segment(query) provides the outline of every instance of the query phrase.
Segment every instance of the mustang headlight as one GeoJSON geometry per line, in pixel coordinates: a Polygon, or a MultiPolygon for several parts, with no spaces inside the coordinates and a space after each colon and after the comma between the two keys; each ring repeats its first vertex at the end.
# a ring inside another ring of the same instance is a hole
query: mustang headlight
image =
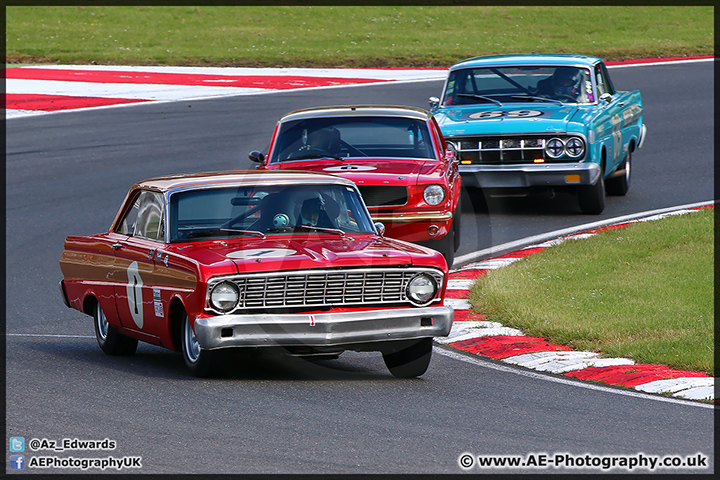
{"type": "Polygon", "coordinates": [[[420,305],[424,305],[430,302],[435,296],[438,287],[434,278],[426,274],[422,273],[413,277],[408,283],[406,291],[407,296],[412,302],[420,305]]]}
{"type": "Polygon", "coordinates": [[[423,194],[424,199],[427,204],[434,206],[441,204],[445,199],[445,189],[440,185],[434,184],[426,187],[423,194]]]}
{"type": "Polygon", "coordinates": [[[210,303],[213,308],[225,312],[233,310],[236,306],[239,300],[239,294],[237,286],[233,283],[226,281],[224,281],[214,286],[210,294],[210,303]]]}

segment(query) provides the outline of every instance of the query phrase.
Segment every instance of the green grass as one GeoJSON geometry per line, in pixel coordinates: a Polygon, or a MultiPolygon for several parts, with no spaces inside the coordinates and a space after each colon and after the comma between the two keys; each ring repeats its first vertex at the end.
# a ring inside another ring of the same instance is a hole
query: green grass
{"type": "Polygon", "coordinates": [[[481,277],[471,290],[470,299],[475,311],[486,315],[491,320],[578,350],[596,351],[606,356],[632,358],[638,363],[652,363],[714,374],[714,259],[713,208],[697,212],[605,231],[584,240],[569,240],[481,277]]]}
{"type": "Polygon", "coordinates": [[[713,6],[531,6],[509,7],[487,6],[211,6],[203,7],[159,6],[12,6],[6,8],[6,50],[8,63],[67,63],[254,66],[346,66],[445,67],[468,57],[490,54],[532,52],[563,52],[592,54],[611,60],[630,58],[712,54],[714,42],[713,6]]]}

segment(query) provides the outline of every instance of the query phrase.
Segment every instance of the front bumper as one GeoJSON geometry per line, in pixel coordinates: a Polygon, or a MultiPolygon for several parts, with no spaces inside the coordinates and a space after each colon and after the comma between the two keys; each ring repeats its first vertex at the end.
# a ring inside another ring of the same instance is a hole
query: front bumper
{"type": "Polygon", "coordinates": [[[434,307],[349,311],[334,313],[300,314],[286,314],[228,315],[196,318],[195,323],[195,331],[198,342],[202,349],[210,350],[229,347],[265,347],[278,346],[341,347],[349,345],[444,336],[449,335],[455,313],[451,307],[440,306],[434,307]]]}
{"type": "Polygon", "coordinates": [[[459,168],[464,184],[486,189],[495,188],[557,187],[562,186],[594,185],[600,174],[600,166],[594,163],[546,164],[520,165],[461,165],[459,168]]]}

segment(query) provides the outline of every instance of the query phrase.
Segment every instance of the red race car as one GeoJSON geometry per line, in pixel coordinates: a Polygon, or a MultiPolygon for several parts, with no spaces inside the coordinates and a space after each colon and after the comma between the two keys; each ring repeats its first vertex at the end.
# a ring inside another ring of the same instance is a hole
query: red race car
{"type": "Polygon", "coordinates": [[[97,341],[104,352],[111,355],[134,354],[138,340],[180,351],[192,373],[208,377],[217,372],[218,357],[230,347],[242,347],[247,351],[276,349],[289,354],[335,357],[345,350],[380,351],[390,372],[399,378],[423,375],[431,358],[432,337],[448,335],[453,321],[453,308],[443,305],[448,273],[445,260],[437,251],[379,235],[354,183],[326,173],[235,171],[161,177],[137,183],[130,190],[109,231],[91,236],[67,236],[60,264],[64,278],[59,284],[66,305],[93,317],[97,341]]]}
{"type": "Polygon", "coordinates": [[[396,106],[337,106],[314,108],[295,111],[283,116],[276,125],[267,155],[255,150],[248,156],[263,170],[283,169],[321,171],[338,175],[351,180],[357,184],[373,219],[384,224],[388,237],[425,244],[441,252],[451,267],[460,241],[460,193],[461,183],[454,146],[446,143],[434,118],[425,109],[396,106]]]}

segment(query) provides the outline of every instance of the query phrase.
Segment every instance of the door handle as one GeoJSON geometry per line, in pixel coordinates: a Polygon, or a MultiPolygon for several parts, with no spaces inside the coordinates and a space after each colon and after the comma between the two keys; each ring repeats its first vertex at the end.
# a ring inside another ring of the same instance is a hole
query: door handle
{"type": "Polygon", "coordinates": [[[122,247],[122,244],[118,243],[116,243],[112,245],[111,248],[116,251],[122,247]]]}

